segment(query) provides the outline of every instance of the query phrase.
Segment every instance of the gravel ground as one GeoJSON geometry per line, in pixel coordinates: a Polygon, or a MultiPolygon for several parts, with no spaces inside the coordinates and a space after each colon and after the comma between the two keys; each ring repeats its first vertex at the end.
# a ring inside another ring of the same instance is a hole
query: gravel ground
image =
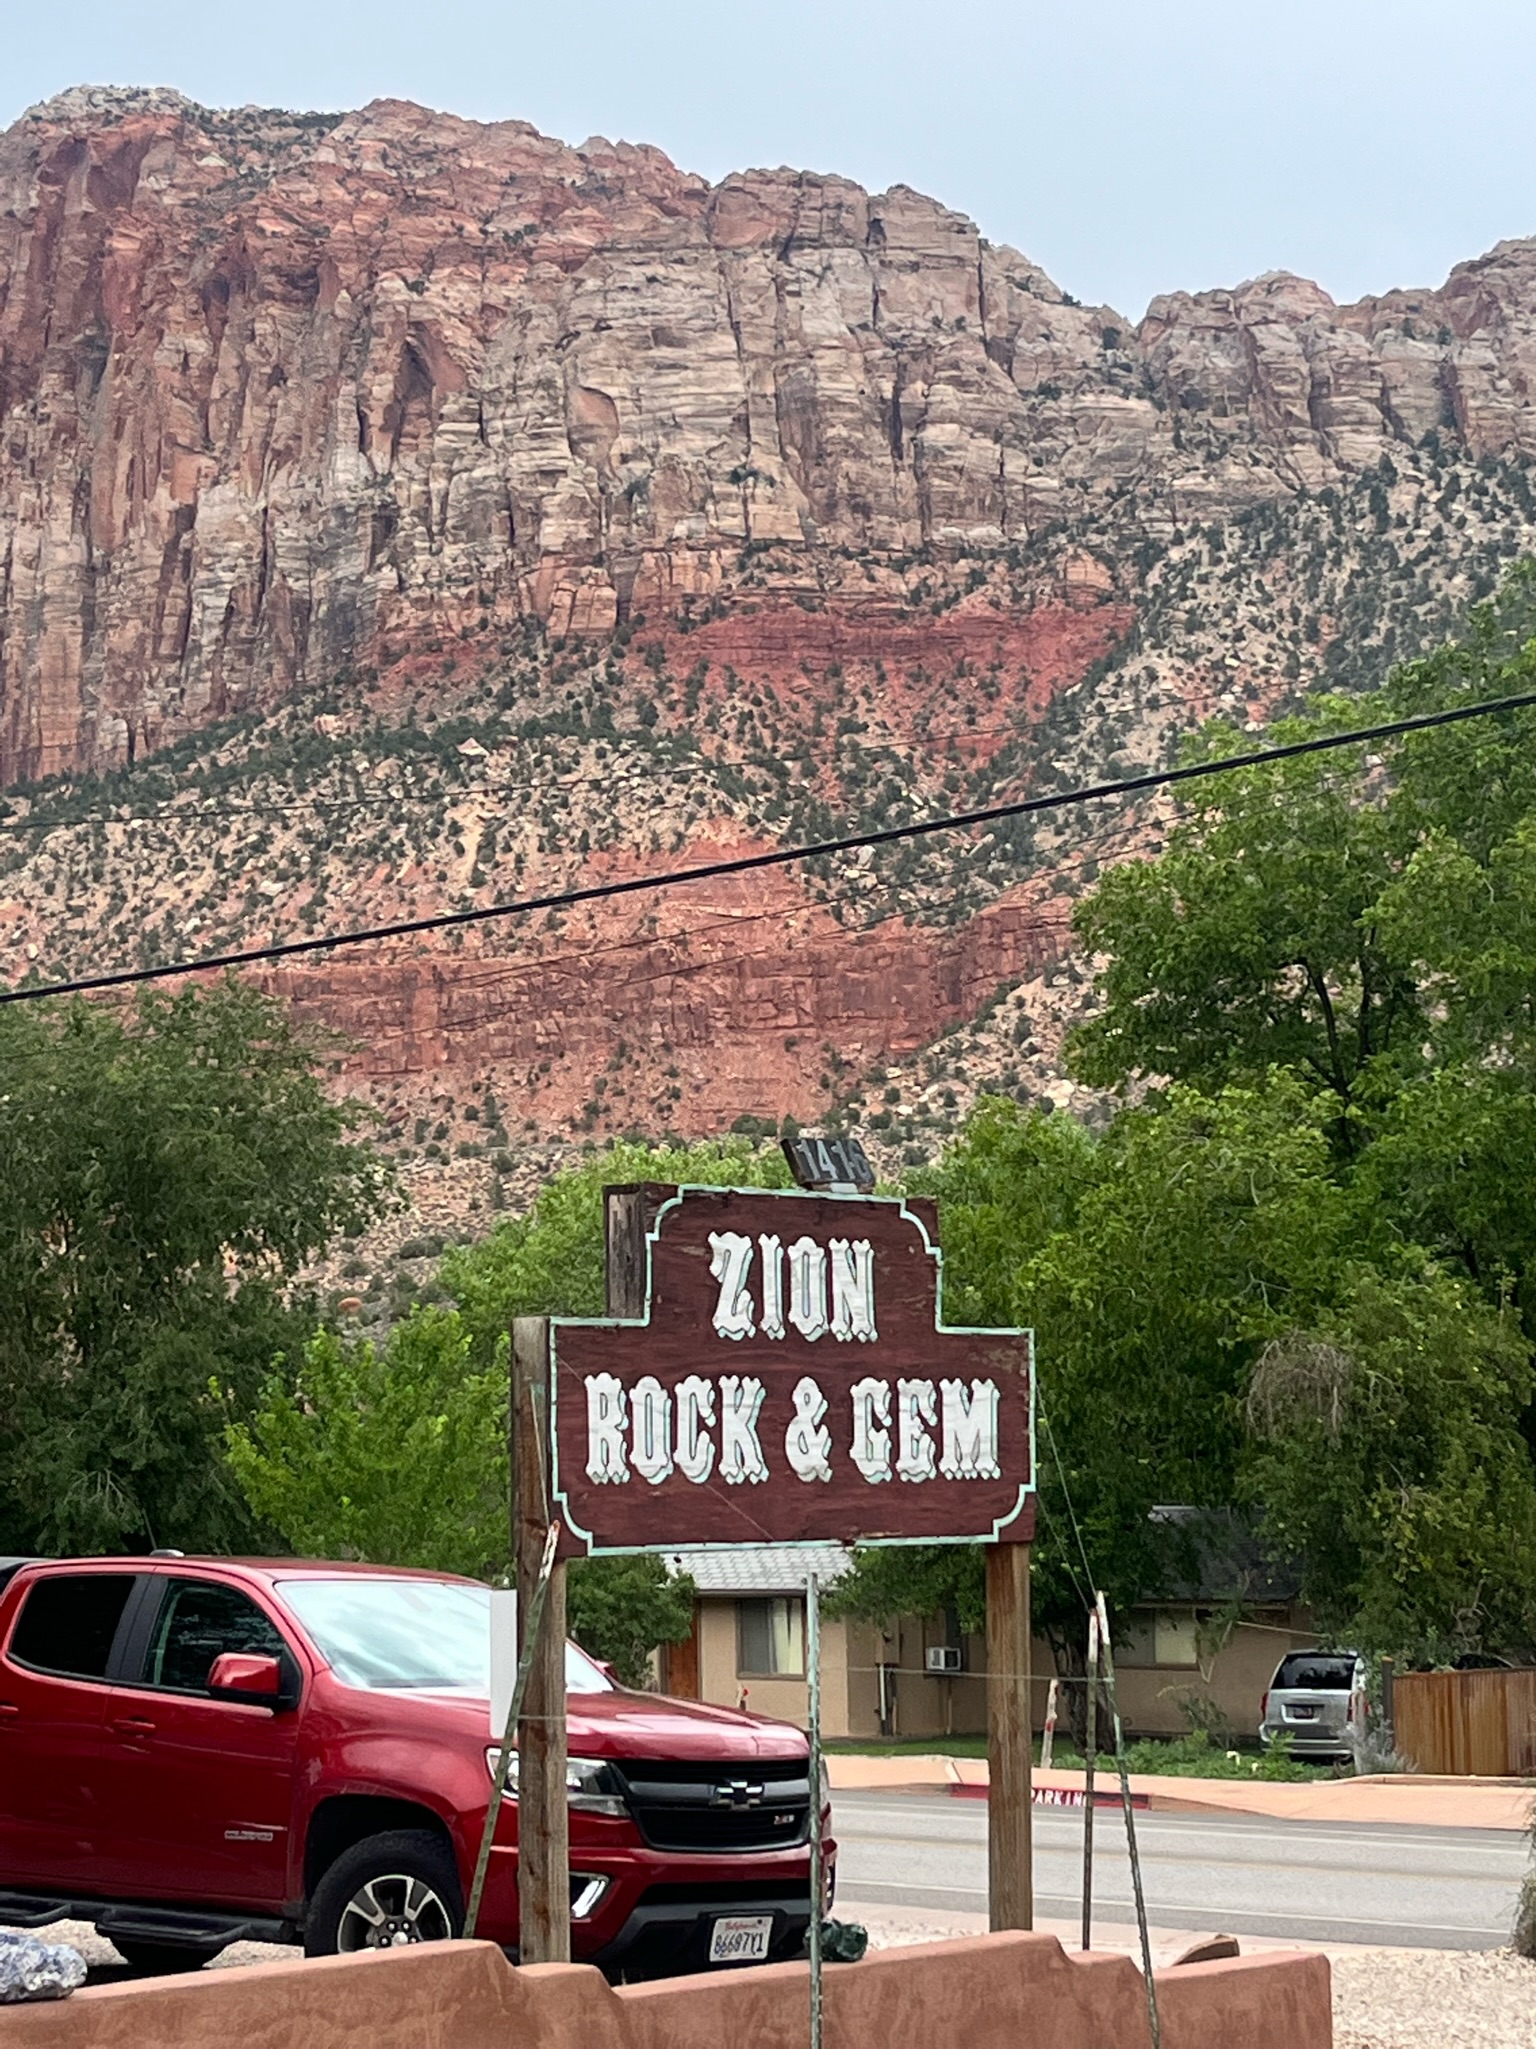
{"type": "MultiPolygon", "coordinates": [[[[1330,1948],[1336,2049],[1536,2049],[1536,1964],[1505,1950],[1486,1952],[1353,1948],[1330,1948]]],[[[899,1909],[850,1909],[849,1915],[868,1922],[872,1948],[882,1949],[982,1932],[981,1916],[949,1917],[899,1909]]],[[[1153,1933],[1154,1966],[1162,1969],[1199,1937],[1191,1932],[1158,1930],[1153,1933]]],[[[1136,1955],[1135,1931],[1107,1926],[1099,1932],[1102,1947],[1136,1955]]],[[[1247,1955],[1279,1949],[1281,1942],[1246,1940],[1242,1946],[1247,1955]]],[[[1051,1928],[1071,1948],[1071,1935],[1058,1924],[1051,1928]]]]}
{"type": "MultiPolygon", "coordinates": [[[[1342,1949],[1331,1950],[1336,2049],[1536,2049],[1536,1965],[1506,1950],[1490,1952],[1342,1949]]],[[[891,1910],[868,1914],[872,1948],[890,1948],[979,1932],[977,1927],[909,1911],[891,1910]]],[[[129,1975],[116,1951],[87,1924],[66,1922],[39,1932],[45,1939],[70,1943],[85,1956],[93,1983],[115,1982],[129,1975]]],[[[225,1950],[210,1968],[295,1959],[296,1949],[246,1942],[225,1950]]],[[[1159,1966],[1198,1937],[1161,1931],[1153,1949],[1159,1966]]],[[[1244,1944],[1249,1953],[1278,1944],[1244,1944]]]]}
{"type": "Polygon", "coordinates": [[[1335,2049],[1536,2049],[1536,1965],[1507,1950],[1484,1952],[1362,1950],[1332,1952],[1335,2049]]]}
{"type": "MultiPolygon", "coordinates": [[[[110,1983],[126,1979],[131,1974],[116,1949],[86,1922],[63,1921],[32,1932],[44,1941],[68,1944],[78,1950],[87,1962],[90,1983],[110,1983]]],[[[257,1943],[240,1943],[227,1948],[206,1968],[212,1968],[297,1959],[302,1953],[294,1947],[257,1943]]]]}

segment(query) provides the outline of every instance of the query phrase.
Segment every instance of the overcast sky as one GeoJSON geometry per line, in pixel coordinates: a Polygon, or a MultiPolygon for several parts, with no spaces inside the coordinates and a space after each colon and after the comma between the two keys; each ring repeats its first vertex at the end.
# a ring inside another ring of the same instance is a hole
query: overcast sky
{"type": "Polygon", "coordinates": [[[735,167],[783,164],[842,173],[876,190],[903,180],[970,214],[990,239],[1020,246],[1077,297],[1138,317],[1155,291],[1223,286],[1280,267],[1315,277],[1340,300],[1401,285],[1438,284],[1453,263],[1536,228],[1536,3],[1522,0],[1108,0],[1046,5],[1037,0],[780,0],[772,7],[719,0],[595,0],[565,5],[503,0],[203,0],[197,5],[97,0],[48,7],[9,0],[0,15],[0,121],[72,83],[170,84],[204,103],[344,108],[391,94],[478,118],[522,117],[573,143],[593,134],[658,144],[679,164],[715,179],[735,167]]]}

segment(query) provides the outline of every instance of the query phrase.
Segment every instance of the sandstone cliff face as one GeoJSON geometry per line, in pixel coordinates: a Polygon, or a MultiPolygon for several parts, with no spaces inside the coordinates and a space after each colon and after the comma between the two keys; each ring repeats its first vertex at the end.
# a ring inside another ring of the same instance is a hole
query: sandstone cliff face
{"type": "Polygon", "coordinates": [[[1536,447],[1529,369],[1536,346],[1536,243],[1507,244],[1431,291],[1339,307],[1293,277],[1155,302],[1139,331],[1108,309],[1078,308],[1021,254],[985,245],[970,222],[904,187],[873,195],[834,177],[747,171],[712,188],[646,147],[556,143],[518,122],[480,126],[391,101],[336,118],[208,112],[169,94],[76,92],[33,111],[0,139],[0,782],[131,760],[212,718],[322,681],[387,644],[537,617],[555,634],[606,635],[630,617],[736,607],[751,551],[777,550],[779,585],[800,589],[842,551],[899,564],[921,548],[995,550],[1030,541],[1059,521],[1130,515],[1154,533],[1339,479],[1439,427],[1474,454],[1536,447]]]}
{"type": "MultiPolygon", "coordinates": [[[[1429,290],[1341,307],[1295,277],[1155,301],[1141,326],[1071,302],[1037,268],[922,196],[777,170],[705,185],[649,149],[551,142],[520,122],[481,127],[390,102],[342,118],[207,112],[168,94],[76,92],[33,112],[0,139],[0,979],[61,978],[360,928],[987,805],[1149,766],[1210,714],[1250,731],[1313,684],[1356,690],[1449,632],[1515,557],[1536,552],[1535,242],[1508,243],[1429,290]]],[[[1094,807],[694,889],[283,964],[266,985],[351,1040],[346,1079],[374,1101],[413,1195],[399,1238],[519,1199],[573,1141],[840,1113],[898,1168],[933,1151],[980,1088],[1083,1107],[1059,1069],[1061,1031],[1090,995],[1070,945],[1070,902],[1106,864],[1156,845],[1167,811],[1094,807]]]]}

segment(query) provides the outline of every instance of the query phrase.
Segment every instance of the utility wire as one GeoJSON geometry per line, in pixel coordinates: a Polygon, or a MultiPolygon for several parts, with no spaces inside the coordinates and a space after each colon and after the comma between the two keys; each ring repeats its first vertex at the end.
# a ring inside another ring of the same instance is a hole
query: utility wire
{"type": "Polygon", "coordinates": [[[133,985],[371,943],[702,882],[930,836],[1180,784],[1509,711],[1536,707],[1536,690],[1211,761],[1144,773],[1056,793],[763,853],[384,925],[158,965],[0,991],[0,1005],[133,985]]]}
{"type": "MultiPolygon", "coordinates": [[[[1046,1409],[1039,1401],[1037,1389],[1037,1411],[1048,1441],[1089,1589],[1095,1589],[1096,1583],[1063,1464],[1046,1409]]],[[[1067,1558],[1067,1569],[1075,1587],[1077,1583],[1075,1572],[1067,1558]]],[[[1093,1604],[1091,1599],[1085,1604],[1091,1612],[1093,1604]]]]}

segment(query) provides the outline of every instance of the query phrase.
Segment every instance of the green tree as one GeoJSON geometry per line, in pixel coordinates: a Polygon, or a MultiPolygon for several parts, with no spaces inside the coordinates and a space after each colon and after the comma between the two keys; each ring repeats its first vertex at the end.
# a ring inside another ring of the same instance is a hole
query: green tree
{"type": "MultiPolygon", "coordinates": [[[[1331,1132],[1340,1161],[1404,1235],[1463,1268],[1493,1300],[1510,1283],[1535,1335],[1528,1274],[1536,1249],[1536,1183],[1522,1165],[1536,1147],[1536,710],[1503,712],[1402,737],[1364,761],[1354,749],[1221,776],[1197,786],[1162,858],[1112,870],[1077,910],[1079,936],[1107,961],[1097,981],[1103,1008],[1075,1036],[1069,1055],[1084,1080],[1124,1090],[1171,1077],[1208,1090],[1233,1081],[1259,1086],[1274,1068],[1313,1080],[1336,1104],[1331,1132]]],[[[1289,739],[1536,690],[1536,567],[1526,565],[1472,617],[1465,638],[1395,672],[1385,689],[1363,700],[1321,699],[1276,733],[1289,739]]],[[[1209,728],[1196,749],[1212,759],[1241,741],[1230,729],[1209,728]]]]}
{"type": "MultiPolygon", "coordinates": [[[[1416,1042],[1422,1018],[1409,965],[1384,939],[1375,907],[1406,861],[1402,824],[1381,805],[1361,802],[1363,751],[1353,748],[1240,771],[1188,786],[1187,812],[1158,861],[1117,865],[1077,907],[1073,920],[1086,951],[1108,957],[1096,984],[1103,1006],[1073,1037],[1072,1064],[1085,1081],[1110,1088],[1146,1075],[1182,1080],[1207,1089],[1258,1079],[1277,1066],[1302,1072],[1337,1101],[1339,1143],[1347,1151],[1356,1133],[1348,1112],[1368,1071],[1416,1042]]],[[[1372,706],[1337,698],[1315,701],[1302,717],[1276,723],[1275,742],[1304,739],[1372,720],[1372,706]]],[[[1194,759],[1217,759],[1243,743],[1231,729],[1212,725],[1187,750],[1194,759]]]]}
{"type": "MultiPolygon", "coordinates": [[[[1352,1240],[1338,1243],[1336,1282],[1259,1363],[1247,1412],[1257,1435],[1238,1464],[1241,1480],[1267,1508],[1273,1530],[1300,1548],[1318,1610],[1382,1649],[1526,1645],[1536,1632],[1529,1587],[1532,1501],[1529,1339],[1536,1331],[1536,1185],[1528,1166],[1536,1145],[1536,711],[1503,711],[1402,737],[1363,761],[1343,752],[1219,777],[1201,786],[1160,860],[1112,872],[1078,910],[1078,932],[1103,958],[1100,1013],[1076,1035],[1070,1055],[1085,1080],[1154,1097],[1116,1121],[1156,1114],[1156,1090],[1171,1079],[1209,1093],[1237,1083],[1266,1095],[1306,1083],[1329,1105],[1330,1197],[1346,1197],[1352,1240]],[[1299,1360],[1334,1362],[1326,1425],[1282,1370],[1299,1360]]],[[[1285,729],[1287,738],[1526,693],[1536,687],[1536,567],[1524,566],[1454,644],[1396,671],[1383,691],[1362,702],[1322,701],[1285,729]]],[[[1212,728],[1199,745],[1216,757],[1238,737],[1212,728]]]]}
{"type": "MultiPolygon", "coordinates": [[[[1334,1180],[1326,1101],[1294,1080],[1265,1091],[1227,1089],[1211,1097],[1180,1087],[1153,1107],[1124,1111],[1097,1137],[1069,1119],[996,1100],[980,1103],[959,1140],[920,1182],[942,1204],[946,1320],[1032,1326],[1037,1342],[1039,1531],[1035,1550],[1034,1615],[1063,1672],[1082,1674],[1087,1597],[1097,1587],[1121,1613],[1188,1568],[1187,1533],[1150,1520],[1159,1502],[1225,1507],[1238,1497],[1245,1444],[1241,1407],[1253,1358],[1266,1341],[1333,1298],[1342,1247],[1360,1241],[1355,1199],[1334,1180]]],[[[846,1611],[874,1617],[952,1607],[966,1627],[978,1627],[984,1604],[977,1553],[935,1547],[910,1552],[867,1549],[834,1599],[846,1611]]]]}
{"type": "Polygon", "coordinates": [[[650,1654],[658,1645],[685,1640],[691,1632],[697,1587],[690,1574],[670,1572],[663,1558],[652,1554],[577,1561],[568,1575],[567,1611],[570,1634],[591,1653],[608,1663],[622,1683],[639,1688],[647,1679],[650,1654]]]}
{"type": "Polygon", "coordinates": [[[1364,1267],[1313,1327],[1286,1331],[1262,1350],[1246,1401],[1256,1447],[1248,1472],[1249,1487],[1267,1509],[1270,1530],[1303,1566],[1303,1592],[1323,1627],[1424,1663],[1491,1646],[1529,1648],[1536,1640],[1536,1489],[1518,1422],[1532,1392],[1530,1353],[1514,1318],[1482,1301],[1469,1285],[1410,1250],[1386,1272],[1364,1267]]]}
{"type": "Polygon", "coordinates": [[[254,1540],[252,1518],[222,1456],[223,1427],[250,1405],[275,1351],[300,1341],[311,1317],[292,1292],[293,1277],[340,1232],[361,1229],[388,1199],[387,1169],[372,1148],[352,1136],[367,1114],[358,1103],[332,1101],[323,1085],[328,1042],[290,1023],[278,1005],[231,980],[207,990],[144,994],[130,1008],[83,1002],[15,1005],[0,1014],[0,1549],[104,1552],[155,1544],[224,1550],[254,1540]]]}
{"type": "Polygon", "coordinates": [[[451,1309],[420,1307],[391,1331],[383,1348],[321,1330],[306,1346],[298,1365],[271,1373],[250,1419],[230,1425],[229,1461],[252,1510],[300,1555],[358,1559],[488,1577],[507,1570],[510,1540],[507,1447],[507,1382],[503,1368],[476,1368],[463,1319],[451,1309]]]}
{"type": "MultiPolygon", "coordinates": [[[[251,1508],[301,1553],[358,1558],[490,1577],[506,1573],[510,1559],[510,1477],[507,1450],[509,1328],[517,1314],[598,1315],[604,1310],[604,1186],[642,1180],[712,1185],[783,1186],[789,1178],[781,1155],[740,1139],[678,1149],[619,1143],[545,1184],[526,1215],[501,1221],[484,1239],[445,1254],[437,1279],[457,1306],[419,1309],[391,1332],[382,1350],[321,1331],[294,1367],[284,1365],[267,1379],[255,1415],[228,1432],[228,1461],[251,1508]]],[[[695,1589],[687,1575],[670,1575],[660,1557],[581,1560],[569,1572],[569,1619],[573,1635],[630,1683],[640,1684],[651,1649],[689,1634],[695,1589]]]]}

